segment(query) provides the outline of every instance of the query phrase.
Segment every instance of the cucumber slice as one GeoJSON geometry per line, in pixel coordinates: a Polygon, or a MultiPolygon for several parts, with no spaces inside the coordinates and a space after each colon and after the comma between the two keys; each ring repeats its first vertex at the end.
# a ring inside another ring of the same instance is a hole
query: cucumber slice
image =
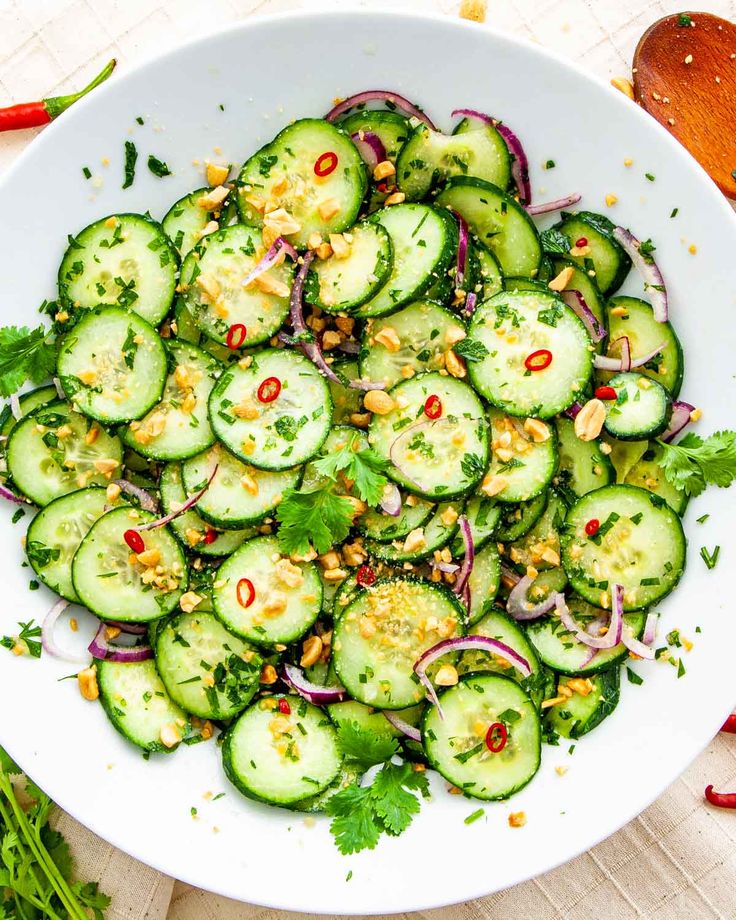
{"type": "MultiPolygon", "coordinates": [[[[408,119],[395,112],[379,110],[359,110],[339,121],[339,127],[350,135],[371,133],[377,135],[386,150],[386,159],[395,165],[399,153],[411,132],[411,128],[408,119]]],[[[370,213],[382,207],[385,200],[395,189],[392,179],[377,182],[371,178],[368,211],[370,213]]]]}
{"type": "MultiPolygon", "coordinates": [[[[351,424],[351,416],[361,412],[361,392],[357,389],[329,380],[328,385],[333,405],[332,424],[338,426],[351,424]]],[[[357,379],[360,375],[357,360],[349,359],[335,362],[332,367],[337,375],[347,381],[357,379]]]]}
{"type": "MultiPolygon", "coordinates": [[[[545,720],[549,728],[566,738],[577,739],[591,731],[613,712],[619,702],[620,684],[620,668],[614,667],[588,677],[592,685],[592,689],[586,696],[576,692],[563,703],[550,707],[545,720]]],[[[568,677],[559,678],[558,686],[565,686],[570,681],[568,677]]]]}
{"type": "Polygon", "coordinates": [[[436,206],[453,209],[461,214],[468,224],[470,231],[478,238],[478,242],[492,251],[504,275],[534,277],[539,270],[542,251],[538,235],[532,220],[516,200],[491,183],[475,178],[456,177],[451,179],[437,197],[436,206]]]}
{"type": "MultiPolygon", "coordinates": [[[[388,721],[381,710],[377,710],[358,702],[350,700],[345,702],[329,705],[327,708],[330,718],[338,728],[343,724],[356,723],[361,729],[374,735],[384,735],[396,737],[401,737],[401,732],[388,721]]],[[[421,707],[415,707],[421,711],[421,707]]],[[[409,712],[413,712],[412,708],[409,712]]]]}
{"type": "Polygon", "coordinates": [[[230,780],[245,796],[277,805],[291,805],[312,797],[329,787],[340,771],[342,762],[335,729],[323,711],[297,696],[283,696],[290,713],[284,714],[271,705],[276,701],[265,699],[249,707],[227,733],[223,746],[223,767],[230,780]]]}
{"type": "Polygon", "coordinates": [[[123,442],[143,456],[157,460],[179,460],[191,457],[210,446],[215,440],[209,422],[207,408],[210,393],[222,369],[212,356],[191,344],[171,339],[167,342],[167,347],[173,369],[167,378],[160,402],[141,419],[133,422],[122,431],[123,442]]]}
{"type": "Polygon", "coordinates": [[[211,220],[211,214],[209,210],[199,205],[199,200],[212,190],[205,187],[193,191],[178,200],[170,209],[162,220],[162,226],[164,231],[182,259],[202,240],[202,232],[211,220]]]}
{"type": "Polygon", "coordinates": [[[525,536],[542,516],[547,506],[549,493],[542,493],[529,501],[521,503],[516,506],[500,506],[502,510],[499,522],[494,532],[494,536],[501,542],[512,542],[525,536]]]}
{"type": "Polygon", "coordinates": [[[189,734],[189,723],[186,715],[169,697],[157,671],[154,660],[128,663],[108,661],[96,661],[97,676],[102,706],[112,725],[129,741],[148,752],[168,752],[177,747],[176,738],[182,739],[189,734]]]}
{"type": "MultiPolygon", "coordinates": [[[[572,269],[572,275],[564,289],[569,291],[576,290],[580,292],[592,313],[604,328],[609,328],[607,319],[608,311],[604,308],[603,299],[594,278],[589,275],[587,270],[572,259],[562,256],[554,256],[552,260],[552,274],[555,278],[562,271],[568,267],[572,269]]],[[[610,334],[608,339],[598,344],[596,350],[601,351],[605,345],[606,341],[612,341],[610,334]]]]}
{"type": "Polygon", "coordinates": [[[393,246],[393,265],[389,277],[377,294],[357,309],[356,315],[361,318],[377,317],[392,313],[408,303],[421,297],[436,281],[444,276],[452,263],[457,245],[457,226],[454,220],[430,206],[423,204],[400,204],[377,211],[370,219],[380,224],[388,231],[393,246]]]}
{"type": "Polygon", "coordinates": [[[489,298],[503,290],[504,285],[503,278],[500,267],[496,258],[485,246],[479,244],[474,247],[474,251],[477,256],[479,264],[479,279],[482,286],[478,296],[481,301],[489,298]]]}
{"type": "Polygon", "coordinates": [[[17,423],[36,409],[52,402],[58,401],[59,396],[55,386],[51,384],[37,388],[19,396],[18,403],[19,414],[17,419],[12,413],[9,404],[4,407],[0,416],[0,436],[7,439],[17,423]]]}
{"type": "Polygon", "coordinates": [[[631,469],[623,481],[627,484],[645,489],[663,498],[676,513],[682,516],[690,499],[686,492],[675,487],[667,478],[659,462],[662,451],[662,447],[656,446],[646,451],[642,458],[631,469]]]}
{"type": "Polygon", "coordinates": [[[437,373],[428,373],[396,385],[390,392],[396,407],[385,415],[373,415],[369,437],[370,445],[390,464],[386,473],[400,485],[429,499],[449,499],[470,491],[482,478],[488,462],[488,426],[481,404],[473,390],[460,380],[437,373]],[[438,399],[440,403],[440,415],[435,419],[428,418],[423,409],[431,397],[434,408],[438,399]]]}
{"type": "Polygon", "coordinates": [[[384,382],[387,388],[425,371],[438,371],[444,367],[446,353],[452,346],[465,337],[465,327],[457,316],[432,301],[420,300],[387,317],[369,321],[364,332],[360,356],[360,376],[369,380],[384,382]]]}
{"type": "Polygon", "coordinates": [[[511,161],[507,146],[493,126],[463,121],[452,135],[445,135],[431,129],[423,123],[416,126],[401,151],[396,166],[396,176],[398,187],[405,193],[408,200],[414,201],[424,199],[433,188],[453,176],[470,176],[485,180],[501,188],[507,188],[511,173],[511,161]]]}
{"type": "Polygon", "coordinates": [[[525,572],[527,568],[532,567],[540,571],[558,567],[560,560],[560,531],[564,524],[566,508],[560,497],[550,490],[543,513],[534,526],[507,548],[507,552],[511,561],[518,570],[525,572]]]}
{"type": "MultiPolygon", "coordinates": [[[[684,371],[684,360],[682,347],[671,323],[655,321],[650,303],[631,297],[614,297],[606,304],[606,314],[609,333],[607,341],[609,348],[608,353],[620,358],[617,345],[612,350],[609,346],[622,336],[628,337],[632,356],[636,357],[646,355],[664,342],[664,347],[659,354],[638,370],[664,386],[675,399],[680,392],[684,371]]],[[[598,371],[597,376],[604,383],[612,376],[610,372],[598,371]]]]}
{"type": "Polygon", "coordinates": [[[527,501],[546,490],[557,468],[558,460],[556,437],[554,427],[535,419],[529,419],[530,432],[525,438],[515,426],[511,417],[492,408],[489,412],[492,441],[491,459],[488,475],[502,477],[507,483],[497,497],[500,502],[520,502],[527,501]]]}
{"type": "MultiPolygon", "coordinates": [[[[477,552],[491,540],[501,519],[502,512],[506,510],[505,506],[497,503],[494,499],[482,497],[474,497],[468,500],[464,512],[469,521],[474,547],[477,552]]],[[[465,552],[465,546],[462,537],[458,533],[452,542],[451,549],[453,557],[463,556],[465,552]]]]}
{"type": "Polygon", "coordinates": [[[231,633],[210,613],[195,611],[188,613],[180,613],[166,620],[157,632],[155,649],[157,668],[169,695],[182,709],[202,719],[230,719],[246,708],[259,687],[262,657],[240,638],[231,633]]]}
{"type": "Polygon", "coordinates": [[[616,374],[608,383],[616,391],[616,399],[605,402],[606,411],[605,428],[612,435],[621,440],[640,440],[655,437],[666,429],[671,413],[672,405],[667,392],[663,386],[645,375],[634,372],[616,374]]]}
{"type": "Polygon", "coordinates": [[[148,322],[156,326],[167,314],[174,296],[178,260],[176,251],[159,224],[144,215],[123,213],[98,220],[81,231],[75,238],[71,238],[58,272],[59,293],[62,303],[69,309],[90,308],[116,305],[130,308],[148,322]]]}
{"type": "Polygon", "coordinates": [[[626,485],[611,485],[585,495],[570,509],[565,524],[562,561],[573,589],[591,604],[610,609],[612,585],[619,583],[624,587],[624,611],[630,611],[647,608],[658,602],[675,587],[684,570],[686,542],[679,516],[660,497],[637,487],[626,485]],[[592,536],[586,533],[585,526],[592,518],[601,522],[598,531],[592,536]]]}
{"type": "Polygon", "coordinates": [[[482,360],[470,362],[468,368],[470,380],[479,393],[494,405],[515,416],[534,416],[545,419],[551,418],[572,404],[590,378],[592,367],[591,343],[584,325],[572,311],[554,295],[540,292],[502,292],[480,305],[472,316],[467,339],[485,351],[482,360]],[[526,364],[540,368],[530,357],[539,352],[539,360],[551,356],[551,361],[540,369],[532,370],[526,364]]]}
{"type": "Polygon", "coordinates": [[[186,461],[181,467],[183,484],[187,494],[193,494],[204,486],[217,465],[217,470],[205,493],[195,506],[196,512],[206,521],[226,530],[241,530],[245,526],[259,522],[274,509],[280,501],[284,491],[298,486],[301,472],[299,468],[278,472],[263,470],[244,464],[217,444],[210,449],[186,461]]]}
{"type": "Polygon", "coordinates": [[[406,540],[396,539],[390,542],[367,539],[364,545],[369,554],[387,563],[397,565],[404,562],[415,562],[429,557],[436,551],[447,545],[458,531],[458,518],[462,510],[462,503],[447,502],[436,506],[434,513],[426,524],[417,528],[407,536],[406,540]]]}
{"type": "Polygon", "coordinates": [[[388,232],[377,222],[361,221],[343,235],[344,245],[348,247],[345,254],[342,249],[335,250],[329,258],[313,260],[305,285],[305,300],[329,313],[338,313],[353,310],[372,298],[380,289],[388,278],[393,262],[392,244],[388,232]]]}
{"type": "Polygon", "coordinates": [[[111,511],[99,518],[81,542],[72,562],[72,584],[81,602],[97,615],[105,619],[129,622],[149,622],[174,610],[187,586],[188,578],[186,561],[178,543],[169,529],[165,525],[142,533],[145,549],[154,556],[139,562],[124,541],[125,531],[157,519],[150,512],[122,507],[111,511]]]}
{"type": "Polygon", "coordinates": [[[54,500],[38,513],[29,526],[25,546],[26,555],[35,573],[42,582],[62,597],[74,603],[79,601],[72,584],[71,567],[73,557],[81,541],[91,527],[107,510],[106,490],[97,486],[77,491],[54,500]]]}
{"type": "Polygon", "coordinates": [[[181,270],[180,287],[183,301],[195,323],[206,336],[221,344],[226,344],[230,328],[234,325],[245,325],[246,336],[238,347],[248,348],[268,341],[283,325],[289,311],[289,292],[294,270],[293,263],[286,260],[270,269],[246,287],[241,282],[264,255],[265,249],[260,232],[250,227],[235,225],[208,235],[185,259],[181,270]]]}
{"type": "MultiPolygon", "coordinates": [[[[193,510],[188,510],[172,520],[170,526],[176,537],[187,550],[195,550],[201,556],[228,556],[238,548],[245,540],[257,535],[256,527],[239,530],[217,530],[204,520],[193,510]]],[[[181,467],[179,463],[170,463],[165,466],[161,474],[159,487],[162,506],[165,514],[169,514],[178,509],[185,503],[187,496],[182,480],[181,467]]]]}
{"type": "Polygon", "coordinates": [[[238,206],[243,223],[258,227],[269,226],[268,215],[283,209],[298,223],[300,229],[287,235],[293,246],[304,248],[310,236],[315,233],[325,236],[345,230],[354,223],[366,192],[367,182],[365,166],[355,146],[342,129],[321,119],[301,119],[284,128],[271,143],[262,148],[243,165],[237,183],[239,189],[238,206]],[[329,153],[334,156],[334,164],[326,157],[329,153]]]}
{"type": "Polygon", "coordinates": [[[356,524],[361,533],[375,541],[386,543],[406,537],[409,533],[417,528],[425,526],[435,510],[435,506],[431,503],[414,495],[402,495],[401,509],[397,517],[389,515],[379,509],[369,509],[358,518],[356,524]]]}
{"type": "Polygon", "coordinates": [[[440,718],[437,707],[428,707],[422,726],[423,743],[430,763],[446,780],[462,790],[465,795],[484,800],[504,799],[523,788],[535,775],[540,765],[541,749],[541,729],[536,707],[528,695],[514,680],[494,674],[471,674],[440,695],[444,719],[440,718]],[[501,752],[492,753],[485,744],[486,733],[494,722],[503,722],[509,735],[501,752]]]}
{"type": "Polygon", "coordinates": [[[61,341],[58,358],[58,375],[63,389],[75,409],[106,424],[139,419],[160,400],[165,386],[167,371],[167,358],[165,349],[157,331],[137,315],[119,307],[107,307],[89,311],[61,341]]]}
{"type": "Polygon", "coordinates": [[[468,622],[471,627],[480,620],[489,605],[493,603],[499,588],[501,571],[498,550],[494,543],[489,543],[476,554],[473,567],[468,582],[469,592],[471,601],[468,613],[468,622]]]}
{"type": "Polygon", "coordinates": [[[261,469],[276,470],[290,469],[316,455],[329,433],[332,414],[332,403],[326,382],[312,362],[297,352],[276,349],[255,353],[250,367],[234,366],[223,373],[211,394],[209,404],[210,423],[216,435],[234,455],[245,462],[261,469]],[[259,389],[271,378],[276,378],[282,385],[278,395],[270,401],[262,402],[258,395],[259,389]]]}
{"type": "Polygon", "coordinates": [[[356,595],[336,621],[333,636],[333,661],[337,676],[355,700],[377,708],[396,710],[415,705],[423,700],[424,691],[415,678],[413,666],[420,655],[443,638],[463,634],[464,612],[457,599],[441,585],[415,580],[394,578],[382,581],[356,595]]]}
{"type": "Polygon", "coordinates": [[[558,440],[559,466],[555,479],[555,487],[561,490],[569,490],[578,497],[612,482],[615,478],[615,471],[608,455],[604,454],[601,449],[601,441],[582,441],[575,435],[573,422],[569,419],[560,417],[555,420],[558,440]]]}
{"type": "Polygon", "coordinates": [[[174,319],[171,324],[172,332],[174,332],[178,340],[185,341],[195,345],[203,344],[206,349],[209,343],[202,343],[202,334],[199,327],[196,323],[186,303],[183,298],[178,297],[174,306],[174,319]]]}
{"type": "Polygon", "coordinates": [[[574,214],[562,212],[562,221],[556,225],[556,229],[566,236],[570,243],[571,251],[566,255],[584,268],[595,281],[596,285],[603,294],[611,294],[623,284],[631,266],[630,258],[612,236],[615,224],[602,214],[582,211],[574,214]]]}
{"type": "Polygon", "coordinates": [[[240,636],[261,645],[270,646],[295,642],[312,626],[320,613],[322,600],[322,586],[316,566],[312,563],[290,563],[288,558],[282,559],[276,538],[264,536],[247,541],[220,566],[213,591],[214,612],[229,630],[240,636]]]}
{"type": "Polygon", "coordinates": [[[620,441],[607,435],[604,430],[602,434],[603,441],[611,447],[610,459],[616,474],[616,483],[620,484],[624,483],[627,476],[647,451],[649,447],[649,441],[620,441]]]}
{"type": "Polygon", "coordinates": [[[107,484],[114,475],[119,475],[122,463],[122,446],[118,438],[109,434],[95,423],[76,412],[66,403],[57,402],[42,406],[14,426],[7,445],[7,468],[14,485],[35,504],[42,506],[61,496],[87,486],[107,484]]]}

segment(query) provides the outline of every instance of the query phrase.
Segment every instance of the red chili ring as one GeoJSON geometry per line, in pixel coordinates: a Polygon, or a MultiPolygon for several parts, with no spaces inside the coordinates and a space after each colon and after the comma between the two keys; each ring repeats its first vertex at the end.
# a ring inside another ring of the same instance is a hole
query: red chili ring
{"type": "Polygon", "coordinates": [[[272,402],[277,398],[281,391],[282,387],[281,381],[276,377],[268,377],[259,386],[257,392],[257,398],[262,403],[268,403],[272,402]]]}
{"type": "Polygon", "coordinates": [[[338,164],[338,157],[333,151],[327,151],[319,156],[314,165],[314,173],[319,177],[325,177],[332,173],[336,168],[338,164]]]}
{"type": "Polygon", "coordinates": [[[588,239],[585,237],[581,237],[576,240],[575,245],[576,247],[580,248],[584,247],[588,245],[588,239]]]}
{"type": "Polygon", "coordinates": [[[238,602],[242,607],[246,609],[251,606],[255,599],[256,595],[255,589],[251,580],[247,578],[241,578],[238,582],[236,588],[236,594],[238,602]],[[247,589],[248,593],[248,597],[244,600],[242,596],[242,591],[247,589]]]}
{"type": "Polygon", "coordinates": [[[508,738],[508,731],[504,722],[493,722],[486,733],[485,742],[488,749],[491,753],[499,753],[505,748],[508,738]]]}
{"type": "Polygon", "coordinates": [[[594,518],[589,520],[585,525],[585,533],[589,536],[594,536],[598,531],[600,527],[600,521],[594,518]]]}
{"type": "Polygon", "coordinates": [[[291,715],[291,708],[289,702],[285,698],[281,698],[278,702],[278,708],[280,713],[286,715],[291,715]]]}
{"type": "Polygon", "coordinates": [[[145,549],[145,544],[143,539],[137,531],[132,529],[129,529],[124,532],[123,537],[125,542],[132,551],[137,554],[142,553],[145,549]]]}
{"type": "Polygon", "coordinates": [[[368,587],[374,584],[376,580],[376,574],[370,566],[365,565],[361,565],[358,570],[356,576],[356,581],[359,586],[364,587],[368,587]]]}
{"type": "Polygon", "coordinates": [[[527,370],[534,372],[543,370],[551,365],[553,357],[552,352],[546,349],[540,349],[528,355],[524,363],[527,370]]]}
{"type": "Polygon", "coordinates": [[[216,541],[218,536],[217,532],[214,529],[208,528],[205,533],[204,542],[206,545],[210,545],[216,541]]]}
{"type": "Polygon", "coordinates": [[[443,409],[441,400],[436,394],[432,394],[426,399],[424,406],[424,413],[429,419],[434,420],[438,419],[442,414],[443,409]]]}
{"type": "Polygon", "coordinates": [[[226,338],[226,346],[232,350],[235,350],[241,347],[244,343],[247,336],[247,329],[245,325],[240,323],[230,325],[226,338]]]}
{"type": "Polygon", "coordinates": [[[603,386],[596,388],[594,394],[595,398],[608,401],[617,399],[617,394],[614,388],[609,386],[603,386]]]}

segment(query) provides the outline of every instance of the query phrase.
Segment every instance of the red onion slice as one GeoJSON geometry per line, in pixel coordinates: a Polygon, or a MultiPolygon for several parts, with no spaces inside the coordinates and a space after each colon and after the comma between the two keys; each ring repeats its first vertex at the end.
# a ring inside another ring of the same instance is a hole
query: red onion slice
{"type": "Polygon", "coordinates": [[[88,648],[88,651],[94,659],[125,663],[132,663],[145,661],[154,657],[152,647],[145,645],[124,647],[112,645],[106,636],[106,630],[110,624],[101,623],[99,628],[88,648]]]}
{"type": "Polygon", "coordinates": [[[31,504],[28,500],[17,495],[4,485],[0,485],[0,496],[10,502],[17,504],[31,504]]]}
{"type": "Polygon", "coordinates": [[[645,291],[651,291],[651,302],[655,320],[659,322],[666,322],[668,318],[668,298],[664,279],[658,267],[651,256],[644,257],[640,252],[641,243],[630,231],[625,228],[618,226],[613,230],[612,236],[628,254],[644,281],[645,291]]]}
{"type": "Polygon", "coordinates": [[[379,163],[384,162],[387,158],[385,147],[379,136],[373,132],[367,131],[362,131],[351,134],[351,139],[357,148],[363,160],[372,171],[379,163]]]}
{"type": "Polygon", "coordinates": [[[463,514],[459,517],[458,522],[465,550],[463,562],[453,588],[454,593],[461,595],[464,593],[474,566],[475,554],[475,547],[470,524],[467,516],[463,514]]]}
{"type": "Polygon", "coordinates": [[[241,283],[244,288],[251,284],[254,280],[276,265],[281,263],[286,255],[289,255],[292,260],[296,262],[298,258],[298,254],[292,245],[282,237],[278,237],[252,270],[248,273],[241,283]]]}
{"type": "Polygon", "coordinates": [[[655,650],[641,641],[635,638],[633,634],[627,630],[623,630],[622,637],[622,641],[631,654],[645,660],[655,660],[655,650]]]}
{"type": "Polygon", "coordinates": [[[117,479],[113,482],[118,485],[122,491],[138,499],[141,508],[152,513],[158,513],[158,504],[151,495],[144,489],[124,479],[117,479]]]}
{"type": "Polygon", "coordinates": [[[459,116],[476,119],[495,128],[504,140],[512,158],[512,175],[516,183],[520,202],[523,206],[528,207],[532,201],[531,185],[529,179],[529,167],[528,160],[522,144],[517,135],[503,123],[485,113],[472,109],[463,108],[452,111],[452,117],[459,116]]]}
{"type": "Polygon", "coordinates": [[[216,463],[205,485],[199,490],[187,499],[178,510],[172,512],[158,519],[135,528],[138,533],[152,530],[163,526],[169,523],[187,511],[200,500],[207,491],[216,475],[220,464],[216,463]]]}
{"type": "Polygon", "coordinates": [[[328,705],[345,701],[348,695],[346,690],[342,687],[327,687],[315,684],[309,681],[301,668],[290,664],[283,664],[282,678],[289,687],[309,702],[315,705],[328,705]]]}
{"type": "Polygon", "coordinates": [[[429,699],[437,706],[440,717],[444,718],[435,689],[427,673],[428,668],[447,653],[471,650],[485,651],[504,659],[521,673],[524,678],[528,677],[532,672],[528,661],[503,642],[486,636],[471,635],[443,640],[424,652],[414,664],[414,671],[427,692],[429,699]]]}
{"type": "Polygon", "coordinates": [[[631,357],[628,337],[624,336],[615,341],[622,341],[622,355],[621,359],[612,358],[608,356],[598,355],[594,355],[594,367],[601,370],[620,371],[629,371],[644,366],[665,348],[666,343],[662,343],[646,355],[633,359],[631,357]]]}
{"type": "Polygon", "coordinates": [[[399,516],[402,506],[402,501],[401,494],[397,486],[393,483],[388,483],[384,490],[379,506],[385,513],[393,517],[399,516]]]}
{"type": "Polygon", "coordinates": [[[580,402],[576,401],[563,412],[570,419],[574,420],[579,413],[583,408],[580,402]]]}
{"type": "Polygon", "coordinates": [[[514,585],[517,585],[521,579],[518,573],[504,564],[502,562],[501,567],[501,572],[502,576],[514,585]]]}
{"type": "MultiPolygon", "coordinates": [[[[326,378],[338,384],[343,383],[327,363],[319,347],[313,338],[312,334],[306,326],[303,315],[303,294],[305,281],[311,264],[314,258],[314,253],[310,251],[304,254],[301,264],[293,282],[290,298],[290,322],[297,340],[295,344],[317,367],[326,378]]],[[[281,334],[279,337],[282,342],[289,342],[288,338],[281,334]]]]}
{"type": "Polygon", "coordinates": [[[675,399],[672,404],[672,413],[669,425],[666,431],[660,436],[660,440],[666,443],[670,443],[691,421],[691,413],[696,408],[689,403],[675,399]]]}
{"type": "Polygon", "coordinates": [[[388,722],[396,729],[401,732],[411,740],[417,742],[421,742],[421,733],[419,729],[411,725],[401,718],[397,713],[389,711],[384,711],[384,715],[388,722]]]}
{"type": "Polygon", "coordinates": [[[523,424],[520,419],[510,416],[508,418],[518,435],[522,438],[527,441],[531,441],[531,436],[525,429],[523,424]]]}
{"type": "Polygon", "coordinates": [[[571,308],[584,324],[593,342],[597,343],[607,336],[606,330],[600,323],[589,307],[582,293],[576,289],[562,291],[561,296],[567,306],[571,308]]]}
{"type": "Polygon", "coordinates": [[[68,652],[60,648],[56,643],[54,635],[56,625],[63,612],[70,606],[70,602],[64,599],[59,599],[49,611],[42,624],[41,636],[42,646],[45,652],[54,657],[76,663],[88,664],[88,657],[68,652]]]}
{"type": "Polygon", "coordinates": [[[430,564],[432,568],[447,574],[453,574],[459,571],[460,567],[458,564],[432,560],[430,564]]]}
{"type": "Polygon", "coordinates": [[[385,383],[381,382],[368,381],[361,378],[349,380],[347,386],[353,389],[364,391],[377,390],[382,390],[386,388],[385,383]]]}
{"type": "Polygon", "coordinates": [[[535,205],[527,205],[525,209],[529,215],[536,216],[564,209],[578,203],[581,199],[581,194],[577,193],[573,193],[565,197],[541,204],[535,205]]]}
{"type": "Polygon", "coordinates": [[[17,394],[13,393],[10,397],[10,405],[11,413],[13,417],[16,421],[20,420],[23,416],[22,410],[20,404],[19,398],[17,394]]]}
{"type": "Polygon", "coordinates": [[[641,640],[645,645],[650,646],[654,643],[656,636],[656,630],[659,618],[657,613],[649,613],[646,618],[641,640]]]}
{"type": "Polygon", "coordinates": [[[557,592],[553,592],[544,600],[536,604],[530,602],[528,598],[528,591],[534,580],[531,576],[525,574],[511,591],[507,600],[506,609],[508,614],[518,621],[526,621],[535,619],[547,613],[555,607],[556,603],[557,592]]]}
{"type": "Polygon", "coordinates": [[[105,625],[118,628],[123,632],[133,635],[145,635],[148,629],[147,625],[143,623],[133,623],[111,620],[105,620],[105,625]]]}
{"type": "Polygon", "coordinates": [[[392,91],[382,90],[367,90],[351,96],[334,106],[325,116],[325,120],[332,122],[354,107],[374,101],[388,103],[408,115],[421,121],[433,130],[437,130],[435,126],[425,113],[403,96],[392,91]]]}
{"type": "Polygon", "coordinates": [[[464,308],[464,312],[467,317],[472,316],[475,310],[477,302],[477,294],[474,292],[469,292],[465,299],[464,308]]]}
{"type": "Polygon", "coordinates": [[[458,241],[456,265],[456,272],[454,282],[455,289],[461,288],[464,280],[467,267],[468,245],[469,235],[468,226],[462,215],[453,209],[449,209],[458,224],[458,241]]]}
{"type": "Polygon", "coordinates": [[[612,611],[606,634],[602,636],[592,636],[576,622],[567,605],[562,594],[555,594],[555,605],[561,621],[565,628],[581,643],[595,649],[609,649],[614,647],[622,641],[623,624],[623,586],[614,584],[612,596],[612,611]]]}

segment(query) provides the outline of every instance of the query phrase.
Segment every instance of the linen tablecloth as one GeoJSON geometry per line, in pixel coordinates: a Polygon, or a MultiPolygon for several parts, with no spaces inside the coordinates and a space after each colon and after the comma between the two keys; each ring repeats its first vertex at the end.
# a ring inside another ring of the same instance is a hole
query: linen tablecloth
{"type": "MultiPolygon", "coordinates": [[[[609,839],[569,863],[534,880],[480,900],[424,914],[432,920],[558,920],[620,920],[635,918],[736,918],[736,813],[708,808],[702,800],[703,787],[710,782],[718,788],[736,787],[736,738],[719,735],[693,766],[638,818],[609,839]]],[[[378,6],[370,2],[344,4],[338,0],[25,0],[0,0],[0,105],[63,92],[83,84],[110,56],[118,58],[121,69],[187,38],[248,16],[293,9],[348,6],[378,6]]],[[[660,16],[683,9],[676,0],[489,0],[487,23],[555,49],[605,78],[628,74],[634,47],[645,28],[660,16]]],[[[101,889],[113,896],[108,920],[272,920],[275,912],[230,901],[167,878],[118,851],[62,813],[56,822],[71,843],[80,878],[99,880],[101,889]]],[[[0,171],[6,168],[33,137],[33,131],[0,136],[0,171]]],[[[458,14],[455,0],[399,0],[381,6],[458,14]]],[[[736,22],[736,0],[709,0],[708,10],[736,22]]]]}

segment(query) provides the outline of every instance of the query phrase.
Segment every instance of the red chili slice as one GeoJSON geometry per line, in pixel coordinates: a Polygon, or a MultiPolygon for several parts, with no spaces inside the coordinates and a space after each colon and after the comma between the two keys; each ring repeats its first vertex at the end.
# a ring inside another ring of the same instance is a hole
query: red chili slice
{"type": "Polygon", "coordinates": [[[285,698],[281,698],[278,702],[278,708],[280,713],[286,715],[291,715],[291,708],[289,702],[285,698]]]}
{"type": "Polygon", "coordinates": [[[597,519],[590,519],[585,525],[585,533],[590,536],[594,536],[598,531],[600,527],[600,521],[597,519]]]}
{"type": "Polygon", "coordinates": [[[499,753],[505,748],[508,738],[508,731],[505,724],[501,722],[493,722],[486,733],[485,742],[487,747],[491,753],[499,753]]]}
{"type": "Polygon", "coordinates": [[[426,399],[424,406],[424,413],[429,419],[434,420],[438,419],[442,414],[443,409],[441,400],[436,394],[432,394],[426,399]]]}
{"type": "Polygon", "coordinates": [[[552,352],[546,349],[540,349],[528,355],[524,363],[527,370],[534,372],[543,370],[551,365],[553,357],[552,352]]]}
{"type": "Polygon", "coordinates": [[[230,326],[226,338],[226,344],[228,348],[235,350],[241,347],[244,343],[247,336],[247,330],[245,325],[238,323],[230,326]]]}
{"type": "Polygon", "coordinates": [[[357,584],[362,587],[368,587],[374,584],[376,580],[376,575],[373,569],[369,566],[365,565],[361,565],[357,571],[356,580],[357,584]]]}
{"type": "Polygon", "coordinates": [[[581,237],[576,240],[575,245],[577,247],[581,248],[588,245],[588,239],[585,237],[581,237]]]}
{"type": "Polygon", "coordinates": [[[139,533],[133,529],[129,529],[124,532],[123,536],[124,540],[130,549],[136,554],[141,553],[145,550],[145,544],[143,539],[139,533]]]}
{"type": "Polygon", "coordinates": [[[605,400],[617,400],[617,394],[614,388],[609,386],[601,386],[596,389],[594,394],[596,399],[605,400]]]}
{"type": "Polygon", "coordinates": [[[216,541],[218,536],[216,531],[212,529],[207,529],[205,533],[204,542],[206,545],[210,545],[216,541]]]}
{"type": "Polygon", "coordinates": [[[720,730],[722,732],[732,733],[736,734],[736,713],[732,713],[727,719],[720,730]]]}
{"type": "Polygon", "coordinates": [[[705,797],[709,803],[717,807],[732,809],[736,809],[736,793],[721,793],[715,792],[713,785],[708,785],[705,790],[705,797]]]}
{"type": "Polygon", "coordinates": [[[238,582],[236,588],[236,594],[238,602],[242,607],[247,609],[254,602],[256,595],[255,589],[251,580],[247,578],[241,578],[238,582]]]}
{"type": "Polygon", "coordinates": [[[276,377],[269,377],[262,382],[258,388],[257,393],[258,400],[263,403],[269,403],[275,400],[281,391],[282,387],[281,381],[276,377]]]}
{"type": "Polygon", "coordinates": [[[327,151],[319,156],[314,165],[314,173],[319,177],[325,177],[332,173],[336,168],[338,164],[338,157],[333,151],[327,151]]]}

